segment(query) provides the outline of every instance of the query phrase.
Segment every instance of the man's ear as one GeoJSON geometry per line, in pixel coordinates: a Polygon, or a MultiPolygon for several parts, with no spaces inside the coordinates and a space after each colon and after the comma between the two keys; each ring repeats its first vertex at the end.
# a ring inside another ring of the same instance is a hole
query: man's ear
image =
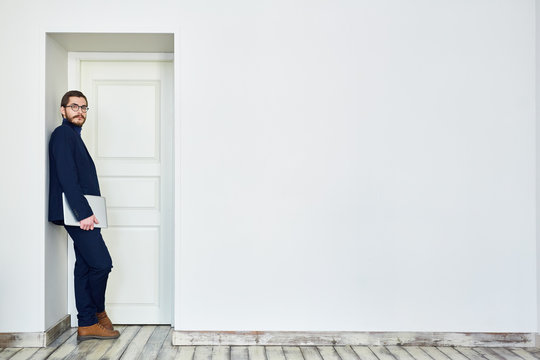
{"type": "Polygon", "coordinates": [[[65,109],[62,105],[60,108],[61,115],[62,113],[63,118],[66,118],[65,109]]]}

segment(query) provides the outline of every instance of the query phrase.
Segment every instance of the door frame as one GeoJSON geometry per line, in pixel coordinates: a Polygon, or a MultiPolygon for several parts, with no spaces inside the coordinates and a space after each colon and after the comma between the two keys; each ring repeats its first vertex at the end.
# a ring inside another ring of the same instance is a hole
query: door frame
{"type": "MultiPolygon", "coordinates": [[[[68,59],[67,80],[69,89],[79,89],[81,76],[81,61],[173,61],[173,92],[176,87],[176,64],[174,60],[174,53],[138,53],[98,52],[68,52],[68,59]]],[[[177,237],[179,233],[176,228],[177,220],[177,210],[179,209],[176,196],[179,192],[177,181],[177,148],[175,145],[179,139],[177,137],[177,100],[173,94],[173,120],[171,125],[173,134],[172,155],[172,163],[174,167],[171,180],[172,190],[175,195],[173,203],[174,214],[170,219],[171,223],[172,237],[172,245],[171,273],[169,285],[173,287],[171,294],[170,305],[171,307],[170,312],[171,316],[170,323],[174,327],[176,288],[175,284],[176,252],[177,237]]],[[[75,303],[73,271],[75,258],[72,241],[68,241],[67,287],[67,296],[68,312],[71,316],[71,327],[77,327],[77,311],[75,303]]]]}

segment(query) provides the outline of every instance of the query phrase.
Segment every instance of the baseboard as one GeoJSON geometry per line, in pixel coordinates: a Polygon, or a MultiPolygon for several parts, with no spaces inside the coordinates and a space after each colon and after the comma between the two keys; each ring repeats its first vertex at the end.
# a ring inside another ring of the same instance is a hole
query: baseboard
{"type": "Polygon", "coordinates": [[[372,346],[383,345],[440,346],[465,346],[470,347],[474,346],[491,347],[531,347],[535,345],[535,334],[531,333],[464,333],[420,332],[271,332],[258,331],[248,332],[222,331],[173,331],[172,345],[271,345],[290,346],[361,345],[368,345],[372,346]]]}
{"type": "Polygon", "coordinates": [[[67,330],[71,327],[71,315],[67,315],[54,325],[44,332],[34,332],[12,333],[0,333],[0,348],[11,347],[46,347],[67,330]]]}

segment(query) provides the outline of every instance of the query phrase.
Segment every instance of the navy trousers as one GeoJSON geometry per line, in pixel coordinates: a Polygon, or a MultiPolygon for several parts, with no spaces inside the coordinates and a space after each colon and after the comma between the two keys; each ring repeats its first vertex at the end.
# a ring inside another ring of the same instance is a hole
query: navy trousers
{"type": "Polygon", "coordinates": [[[98,322],[96,314],[105,310],[105,293],[108,277],[112,267],[112,261],[109,252],[103,239],[99,228],[94,228],[94,230],[85,231],[75,226],[64,226],[73,240],[76,259],[74,270],[74,285],[78,322],[79,326],[90,326],[98,322]]]}

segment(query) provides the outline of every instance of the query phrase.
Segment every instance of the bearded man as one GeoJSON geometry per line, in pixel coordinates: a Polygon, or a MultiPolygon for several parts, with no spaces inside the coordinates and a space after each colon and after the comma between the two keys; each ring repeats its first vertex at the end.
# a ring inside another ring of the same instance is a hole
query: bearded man
{"type": "Polygon", "coordinates": [[[108,277],[112,267],[112,260],[99,228],[94,226],[99,223],[84,195],[101,195],[95,165],[81,137],[81,131],[86,119],[88,108],[87,98],[82,92],[74,90],[66,93],[61,100],[60,112],[62,116],[62,124],[55,129],[51,136],[49,144],[50,185],[49,194],[49,221],[64,226],[73,241],[76,258],[74,269],[74,283],[78,323],[78,340],[95,339],[113,339],[119,337],[119,332],[114,330],[113,326],[105,311],[105,293],[108,277]],[[62,192],[64,194],[80,226],[66,226],[64,222],[62,192]]]}

